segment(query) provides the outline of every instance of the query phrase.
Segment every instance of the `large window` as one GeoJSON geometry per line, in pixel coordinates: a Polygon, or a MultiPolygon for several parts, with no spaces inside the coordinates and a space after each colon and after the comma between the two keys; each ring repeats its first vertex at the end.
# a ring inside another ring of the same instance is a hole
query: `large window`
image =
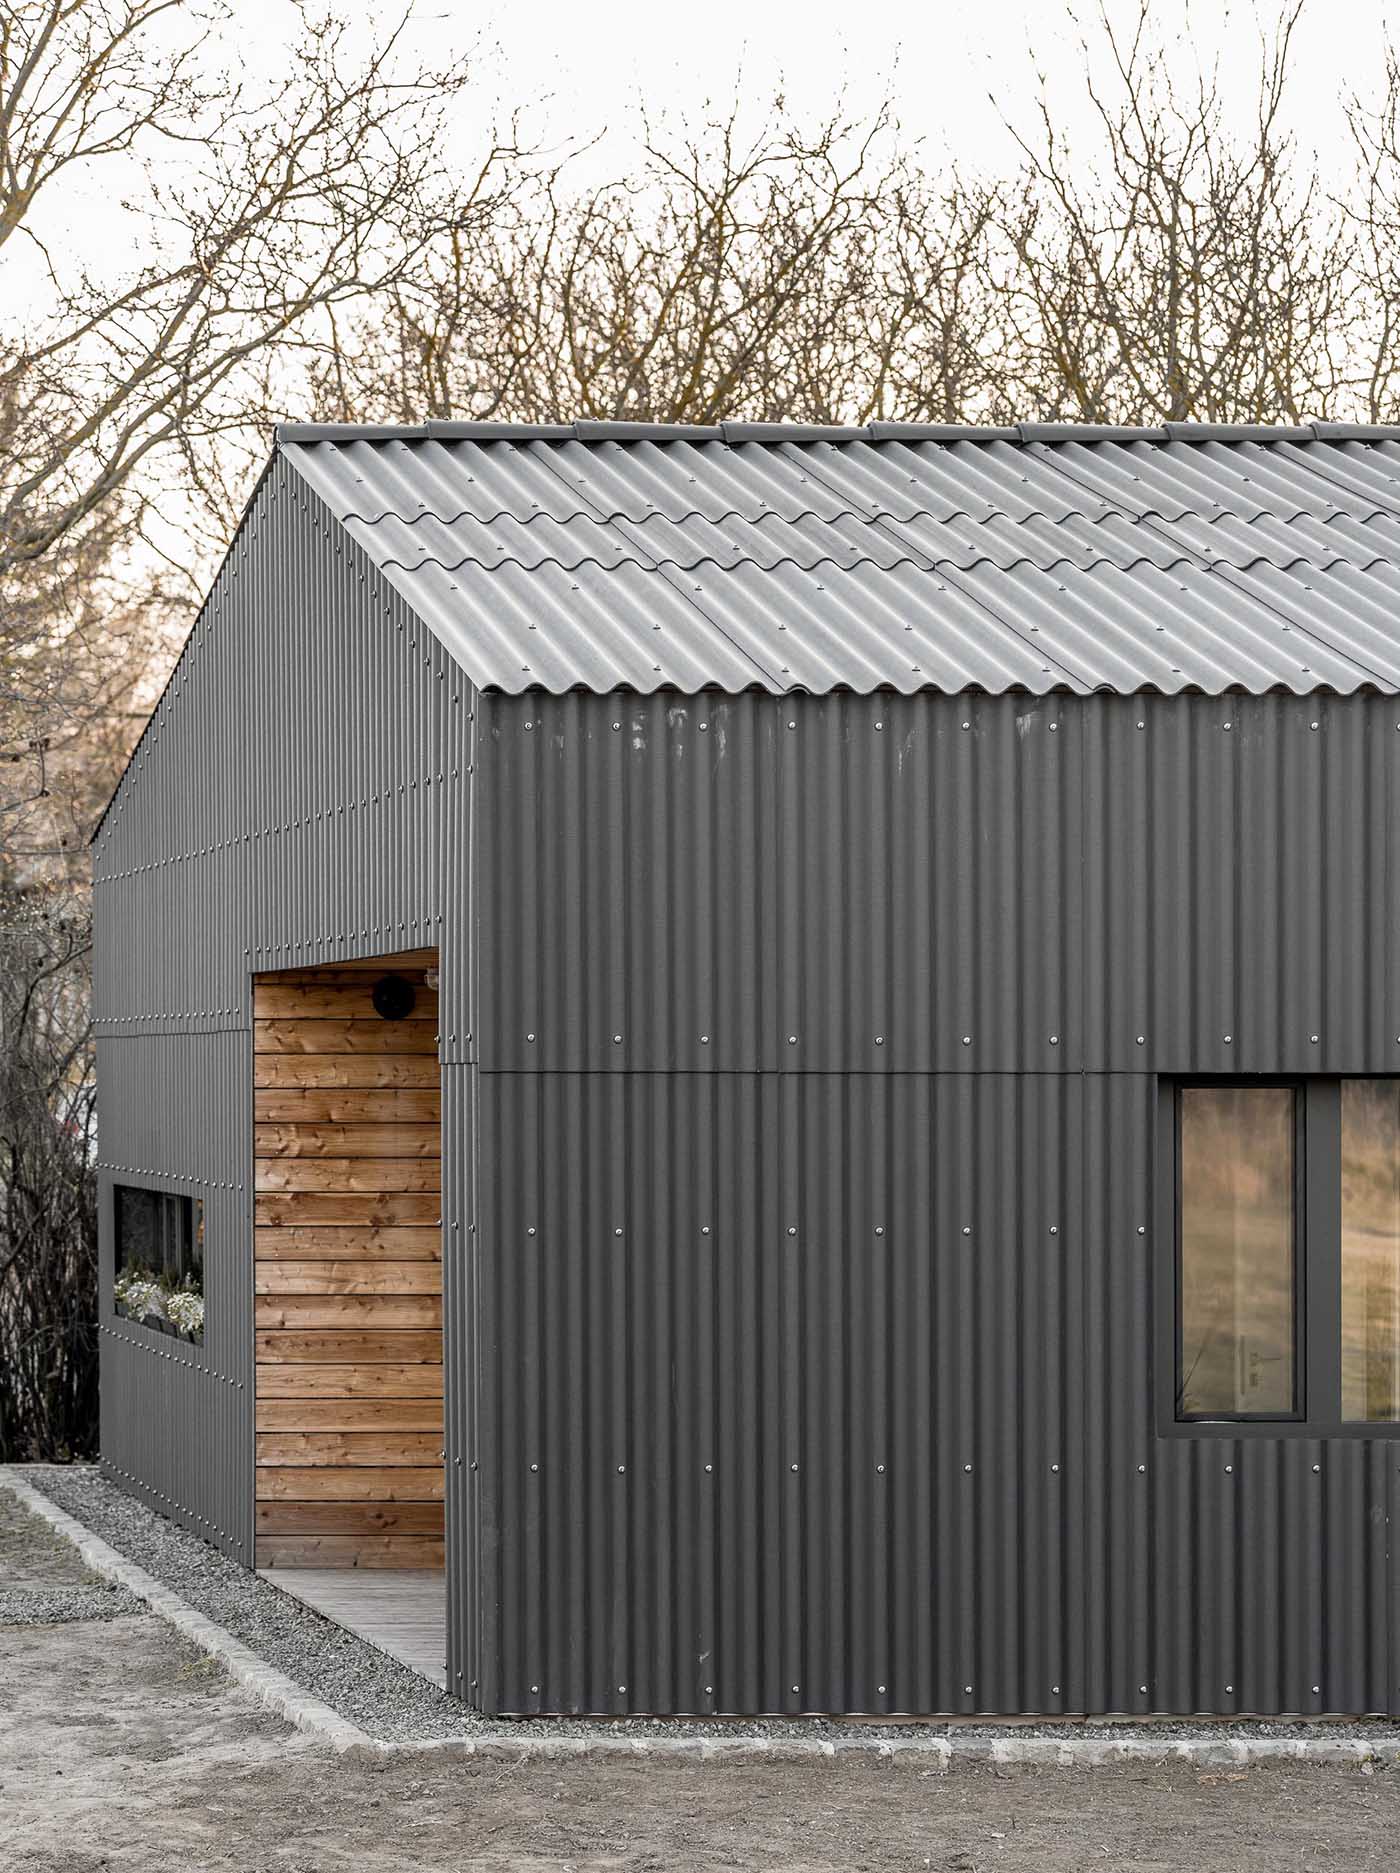
{"type": "Polygon", "coordinates": [[[1174,1418],[1183,1423],[1294,1422],[1316,1432],[1400,1422],[1400,1079],[1318,1079],[1180,1083],[1172,1097],[1175,1174],[1174,1418]]]}
{"type": "Polygon", "coordinates": [[[114,1302],[117,1313],[142,1325],[198,1343],[203,1341],[203,1203],[194,1196],[119,1184],[113,1189],[115,1257],[114,1302]]]}

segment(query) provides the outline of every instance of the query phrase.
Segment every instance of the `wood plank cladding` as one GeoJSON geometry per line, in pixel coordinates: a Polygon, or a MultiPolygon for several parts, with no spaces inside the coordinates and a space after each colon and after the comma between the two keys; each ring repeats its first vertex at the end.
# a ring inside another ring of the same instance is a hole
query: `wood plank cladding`
{"type": "Polygon", "coordinates": [[[255,1298],[257,1565],[264,1566],[440,1567],[443,1563],[440,1107],[436,993],[423,981],[437,954],[421,951],[375,961],[254,977],[255,1298]],[[373,985],[390,972],[414,985],[414,1007],[404,1019],[383,1019],[372,1006],[373,985]]]}

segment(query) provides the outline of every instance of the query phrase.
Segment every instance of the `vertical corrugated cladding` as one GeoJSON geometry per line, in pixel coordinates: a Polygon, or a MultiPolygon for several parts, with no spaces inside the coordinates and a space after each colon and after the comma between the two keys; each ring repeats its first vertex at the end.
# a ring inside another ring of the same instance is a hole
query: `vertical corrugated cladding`
{"type": "Polygon", "coordinates": [[[483,1625],[495,1626],[496,1610],[487,1597],[495,1585],[496,1528],[482,1514],[494,1506],[481,1497],[481,1379],[493,1356],[482,1344],[490,1316],[483,1310],[476,1185],[477,1039],[472,1029],[475,963],[475,895],[478,885],[473,849],[475,834],[475,737],[479,703],[469,689],[461,708],[454,712],[448,762],[452,781],[439,824],[446,911],[440,941],[440,1053],[442,1064],[443,1344],[448,1689],[471,1704],[479,1704],[483,1625]]]}
{"type": "Polygon", "coordinates": [[[463,780],[470,686],[453,663],[280,457],[265,476],[97,837],[94,853],[95,950],[94,999],[99,1075],[103,1459],[111,1475],[163,1511],[250,1563],[253,1550],[252,1092],[251,973],[434,944],[442,929],[445,801],[463,780]],[[194,1348],[119,1319],[112,1310],[112,1185],[121,1181],[186,1191],[203,1199],[206,1235],[204,1345],[194,1348]]]}
{"type": "Polygon", "coordinates": [[[478,1320],[479,1702],[511,1711],[1298,1711],[1388,1708],[1393,1671],[1387,1525],[1395,1445],[1376,1441],[1162,1435],[1154,1315],[1158,1078],[1187,1071],[1366,1071],[1400,1060],[1392,942],[1396,709],[1375,699],[585,696],[480,699],[475,862],[478,1320]]]}

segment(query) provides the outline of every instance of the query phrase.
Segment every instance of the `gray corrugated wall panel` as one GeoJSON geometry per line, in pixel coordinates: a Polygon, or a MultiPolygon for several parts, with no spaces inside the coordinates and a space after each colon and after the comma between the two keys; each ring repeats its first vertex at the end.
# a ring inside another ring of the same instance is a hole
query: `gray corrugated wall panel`
{"type": "Polygon", "coordinates": [[[465,781],[470,689],[458,669],[284,466],[265,477],[94,847],[96,938],[94,1008],[99,1044],[103,1461],[136,1494],[247,1561],[252,1556],[251,972],[431,945],[440,931],[446,841],[444,803],[465,781]],[[201,1195],[210,1236],[205,1345],[193,1350],[117,1320],[111,1304],[110,1184],[130,1179],[201,1195]]]}
{"type": "Polygon", "coordinates": [[[481,815],[480,1060],[489,1069],[871,1070],[1372,1071],[1400,1068],[1400,973],[1391,936],[1400,907],[1400,737],[1394,705],[1381,698],[812,698],[542,697],[481,699],[480,771],[492,808],[481,815]]]}
{"type": "Polygon", "coordinates": [[[1082,1061],[1081,716],[1065,699],[962,697],[685,698],[481,697],[480,783],[491,807],[481,813],[480,1057],[485,1067],[521,1069],[1064,1069],[1082,1061]]]}
{"type": "Polygon", "coordinates": [[[251,1081],[250,1035],[246,1031],[98,1041],[100,1228],[99,1298],[104,1463],[112,1475],[163,1512],[245,1562],[252,1554],[252,1479],[251,1100],[242,1094],[251,1081]],[[117,1182],[177,1189],[198,1197],[204,1205],[207,1326],[204,1344],[193,1347],[118,1318],[112,1308],[111,1187],[117,1182]]]}
{"type": "Polygon", "coordinates": [[[1393,933],[1400,913],[1400,867],[1395,860],[1400,798],[1400,737],[1395,706],[1381,698],[1232,698],[1211,700],[1107,699],[1067,711],[1084,741],[1086,1064],[1128,1070],[1144,1060],[1158,1071],[1386,1072],[1400,1070],[1400,973],[1393,933]]]}
{"type": "Polygon", "coordinates": [[[1154,1082],[1149,1075],[636,1074],[483,1074],[481,1231],[499,1338],[480,1453],[483,1495],[499,1500],[499,1671],[483,1666],[486,1707],[511,1711],[1382,1712],[1393,1702],[1387,1521],[1394,1445],[1363,1440],[1156,1437],[1150,1392],[1153,1241],[1147,1203],[1154,1082]]]}
{"type": "Polygon", "coordinates": [[[1206,1069],[1362,1071],[1388,1067],[1394,1038],[1395,710],[1378,699],[1058,699],[1055,706],[974,699],[544,699],[482,699],[479,780],[480,1249],[498,1350],[480,1420],[484,1495],[499,1505],[499,1669],[484,1665],[487,1706],[509,1709],[1385,1710],[1392,1702],[1395,1569],[1385,1537],[1394,1447],[1381,1440],[1161,1437],[1156,1427],[1154,1117],[1159,1073],[1206,1069]],[[699,784],[692,755],[722,714],[728,741],[699,784]],[[859,1052],[880,1016],[885,1046],[859,1052]]]}

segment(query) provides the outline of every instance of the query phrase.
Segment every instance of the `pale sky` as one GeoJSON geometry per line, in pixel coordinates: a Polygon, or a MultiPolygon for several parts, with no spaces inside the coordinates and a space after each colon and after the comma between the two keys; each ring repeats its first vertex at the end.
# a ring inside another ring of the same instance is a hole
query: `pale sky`
{"type": "MultiPolygon", "coordinates": [[[[457,0],[417,0],[412,43],[434,60],[479,45],[479,89],[457,132],[464,162],[480,152],[492,112],[523,106],[533,142],[555,146],[601,137],[585,164],[597,178],[624,173],[633,154],[638,101],[660,117],[699,116],[708,100],[722,108],[738,95],[762,106],[779,88],[796,111],[818,115],[842,93],[856,112],[871,111],[890,94],[907,137],[925,139],[931,167],[946,157],[991,170],[1015,163],[1002,118],[1025,123],[1043,71],[1059,124],[1088,127],[1077,31],[1058,0],[945,0],[901,7],[865,8],[851,0],[704,0],[680,7],[665,0],[547,0],[485,8],[457,0]]],[[[1337,172],[1349,156],[1339,97],[1376,82],[1387,30],[1400,41],[1400,0],[1306,0],[1295,42],[1291,119],[1303,151],[1318,150],[1325,170],[1337,172]]],[[[1274,18],[1274,6],[1152,0],[1157,29],[1174,40],[1183,71],[1216,61],[1233,110],[1248,115],[1254,99],[1261,28],[1274,18]]],[[[290,0],[235,0],[235,22],[225,36],[225,55],[252,79],[275,74],[294,19],[290,0]]],[[[113,260],[130,237],[113,211],[111,166],[92,186],[75,177],[63,200],[63,248],[113,260]]],[[[383,23],[398,13],[397,1],[342,10],[383,23]]],[[[1134,0],[1107,0],[1112,18],[1127,22],[1136,11],[1134,0]]],[[[1082,0],[1079,10],[1094,38],[1097,0],[1082,0]]]]}

